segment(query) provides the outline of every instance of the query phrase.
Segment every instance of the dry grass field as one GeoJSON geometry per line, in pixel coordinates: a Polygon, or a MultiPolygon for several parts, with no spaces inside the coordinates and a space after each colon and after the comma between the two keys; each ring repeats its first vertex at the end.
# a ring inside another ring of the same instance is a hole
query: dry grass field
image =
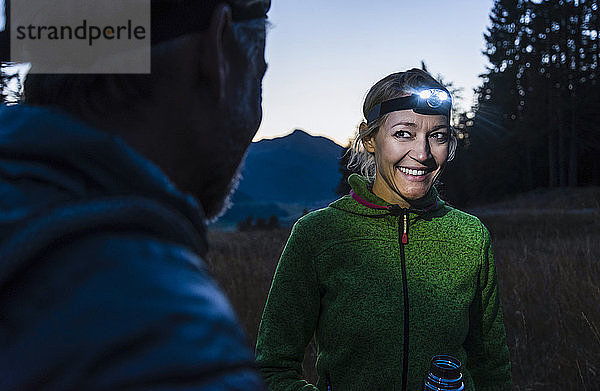
{"type": "MultiPolygon", "coordinates": [[[[496,214],[483,219],[493,236],[508,342],[511,354],[514,389],[519,391],[530,390],[598,390],[600,371],[600,208],[595,200],[575,207],[595,209],[590,212],[574,214],[565,209],[556,209],[554,213],[532,213],[524,203],[518,213],[496,214]]],[[[210,270],[229,297],[247,331],[251,343],[255,342],[259,321],[277,261],[291,230],[283,228],[275,231],[263,232],[210,232],[211,249],[207,258],[210,270]]],[[[309,380],[315,376],[311,367],[314,354],[313,347],[308,347],[305,363],[305,375],[309,380]]]]}

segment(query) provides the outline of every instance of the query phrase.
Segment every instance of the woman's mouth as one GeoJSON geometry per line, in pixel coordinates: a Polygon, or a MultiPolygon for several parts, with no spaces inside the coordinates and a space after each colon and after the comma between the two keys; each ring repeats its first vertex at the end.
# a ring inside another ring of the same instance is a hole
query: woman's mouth
{"type": "Polygon", "coordinates": [[[427,175],[433,170],[426,168],[411,168],[399,166],[395,166],[407,179],[415,181],[425,180],[427,175]]]}

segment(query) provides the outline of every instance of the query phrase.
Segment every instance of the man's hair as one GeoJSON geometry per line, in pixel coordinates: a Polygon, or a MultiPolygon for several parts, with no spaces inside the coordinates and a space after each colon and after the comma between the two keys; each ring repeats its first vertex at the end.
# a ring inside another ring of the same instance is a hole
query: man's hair
{"type": "MultiPolygon", "coordinates": [[[[76,114],[87,112],[101,113],[116,107],[123,111],[151,97],[156,75],[150,74],[31,74],[25,77],[23,100],[25,104],[58,106],[76,114]]],[[[251,55],[256,49],[256,44],[264,34],[264,29],[250,28],[254,25],[252,21],[261,16],[265,16],[270,4],[269,0],[152,0],[152,40],[153,44],[170,40],[187,33],[205,30],[216,5],[220,3],[230,4],[232,11],[232,27],[235,38],[250,58],[255,58],[251,55]],[[187,31],[181,26],[187,26],[187,31]],[[193,22],[189,15],[193,15],[193,22]]]]}
{"type": "MultiPolygon", "coordinates": [[[[376,105],[385,101],[413,94],[424,88],[436,88],[446,90],[446,87],[436,80],[428,73],[419,69],[414,68],[404,72],[399,72],[391,74],[380,80],[371,87],[365,98],[363,106],[363,114],[365,119],[371,109],[376,105]]],[[[375,181],[376,167],[374,156],[364,149],[362,141],[366,138],[375,136],[381,125],[385,123],[389,114],[386,114],[368,124],[364,119],[358,127],[355,137],[349,149],[350,155],[347,167],[351,170],[358,171],[367,178],[371,182],[375,181]]],[[[455,132],[451,127],[450,133],[448,161],[453,160],[457,142],[455,132]]]]}

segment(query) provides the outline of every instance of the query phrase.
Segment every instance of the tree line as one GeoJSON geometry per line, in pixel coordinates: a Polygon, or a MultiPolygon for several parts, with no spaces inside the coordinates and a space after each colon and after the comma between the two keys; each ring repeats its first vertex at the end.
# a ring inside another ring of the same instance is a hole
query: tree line
{"type": "Polygon", "coordinates": [[[463,147],[457,157],[455,167],[449,170],[446,187],[449,194],[462,203],[500,198],[504,196],[541,187],[600,185],[600,101],[598,32],[600,28],[599,0],[548,0],[542,1],[520,0],[496,0],[490,15],[490,27],[485,35],[486,47],[484,53],[490,64],[482,76],[482,84],[477,92],[478,102],[470,119],[464,115],[458,125],[463,147]]]}
{"type": "Polygon", "coordinates": [[[249,215],[243,220],[239,221],[236,225],[237,230],[242,232],[249,231],[259,231],[272,230],[280,228],[280,223],[279,218],[275,215],[271,215],[267,220],[263,217],[259,217],[254,221],[254,215],[249,215]]]}

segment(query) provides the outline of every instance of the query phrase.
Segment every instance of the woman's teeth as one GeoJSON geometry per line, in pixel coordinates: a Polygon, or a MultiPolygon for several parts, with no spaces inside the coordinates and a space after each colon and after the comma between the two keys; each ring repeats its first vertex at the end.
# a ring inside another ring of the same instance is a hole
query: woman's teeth
{"type": "Polygon", "coordinates": [[[428,172],[425,170],[418,170],[410,169],[403,167],[398,167],[400,170],[401,171],[406,174],[416,176],[421,176],[426,174],[428,172]]]}

